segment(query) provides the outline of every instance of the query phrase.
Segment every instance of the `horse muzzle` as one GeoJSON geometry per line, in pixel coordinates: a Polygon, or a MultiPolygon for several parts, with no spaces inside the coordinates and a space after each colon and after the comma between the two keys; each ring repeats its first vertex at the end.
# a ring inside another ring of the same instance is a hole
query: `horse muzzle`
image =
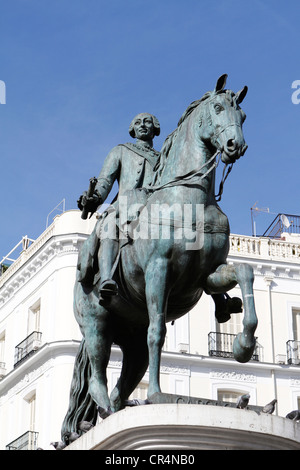
{"type": "Polygon", "coordinates": [[[221,150],[222,155],[221,156],[223,163],[228,164],[233,163],[242,156],[243,156],[246,151],[248,147],[245,143],[241,144],[240,144],[234,139],[228,139],[227,141],[221,150]]]}

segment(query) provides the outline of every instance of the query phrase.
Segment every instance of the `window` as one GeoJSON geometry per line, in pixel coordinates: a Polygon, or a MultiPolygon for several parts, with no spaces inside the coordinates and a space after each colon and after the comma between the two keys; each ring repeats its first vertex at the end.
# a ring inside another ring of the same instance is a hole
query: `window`
{"type": "Polygon", "coordinates": [[[230,402],[231,403],[236,403],[238,398],[242,395],[246,393],[247,392],[241,392],[226,390],[218,390],[218,401],[230,402]]]}
{"type": "Polygon", "coordinates": [[[5,332],[2,332],[0,335],[0,380],[4,377],[6,373],[5,354],[5,332]]]}
{"type": "Polygon", "coordinates": [[[242,312],[238,313],[231,314],[231,319],[224,323],[218,323],[216,320],[216,330],[218,333],[233,334],[237,334],[243,330],[243,322],[242,324],[243,317],[243,313],[242,312]]]}
{"type": "Polygon", "coordinates": [[[35,395],[30,399],[29,404],[29,427],[30,431],[35,431],[35,417],[36,401],[36,397],[35,395]]]}
{"type": "Polygon", "coordinates": [[[27,411],[26,415],[27,417],[28,423],[27,427],[29,431],[35,431],[35,422],[36,402],[36,395],[35,390],[28,395],[24,398],[26,405],[27,411]]]}
{"type": "Polygon", "coordinates": [[[41,301],[40,299],[34,303],[28,310],[27,332],[28,335],[35,331],[39,332],[40,330],[40,315],[41,305],[41,301]]]}
{"type": "Polygon", "coordinates": [[[137,387],[134,391],[130,396],[129,398],[130,400],[134,399],[138,399],[145,400],[147,397],[148,383],[144,382],[140,382],[137,387]]]}
{"type": "Polygon", "coordinates": [[[0,363],[4,363],[5,361],[5,332],[2,332],[0,335],[0,363]]]}
{"type": "Polygon", "coordinates": [[[294,309],[293,307],[292,312],[292,322],[293,336],[293,340],[295,341],[299,341],[300,339],[300,310],[298,309],[294,309]]]}

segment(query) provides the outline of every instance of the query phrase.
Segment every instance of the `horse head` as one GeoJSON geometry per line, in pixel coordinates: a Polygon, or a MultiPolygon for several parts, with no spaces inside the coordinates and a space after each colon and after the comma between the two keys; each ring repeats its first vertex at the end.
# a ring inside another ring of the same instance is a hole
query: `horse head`
{"type": "Polygon", "coordinates": [[[200,101],[202,102],[202,114],[200,118],[200,127],[202,134],[202,139],[210,146],[221,153],[221,158],[224,164],[233,163],[244,154],[247,148],[244,138],[242,129],[242,125],[247,116],[239,106],[247,94],[248,88],[246,86],[236,94],[230,90],[224,90],[227,78],[227,74],[223,74],[217,81],[215,88],[212,92],[208,92],[200,101]]]}

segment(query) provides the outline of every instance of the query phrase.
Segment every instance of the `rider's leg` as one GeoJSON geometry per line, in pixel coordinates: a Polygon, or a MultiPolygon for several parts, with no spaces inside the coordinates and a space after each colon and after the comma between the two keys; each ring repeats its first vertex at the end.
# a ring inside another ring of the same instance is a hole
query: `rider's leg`
{"type": "Polygon", "coordinates": [[[101,278],[100,291],[101,296],[105,297],[117,294],[118,288],[117,283],[111,279],[112,275],[112,269],[117,256],[118,255],[119,243],[117,240],[107,238],[102,240],[101,239],[98,261],[100,274],[101,278]]]}
{"type": "Polygon", "coordinates": [[[98,263],[101,280],[100,289],[100,298],[108,297],[117,294],[118,288],[117,283],[112,278],[112,269],[118,253],[119,246],[118,235],[118,231],[116,223],[116,212],[111,212],[104,218],[101,226],[101,230],[99,234],[100,242],[100,247],[98,253],[98,263]]]}
{"type": "Polygon", "coordinates": [[[97,227],[100,222],[98,221],[93,231],[83,244],[81,248],[79,253],[77,266],[78,274],[78,281],[82,283],[82,285],[91,286],[93,285],[94,277],[94,257],[98,250],[99,240],[97,234],[97,227]]]}

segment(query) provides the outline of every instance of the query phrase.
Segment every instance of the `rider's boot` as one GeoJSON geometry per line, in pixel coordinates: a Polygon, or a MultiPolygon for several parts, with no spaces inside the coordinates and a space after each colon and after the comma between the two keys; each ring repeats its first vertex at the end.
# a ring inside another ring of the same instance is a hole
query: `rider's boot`
{"type": "Polygon", "coordinates": [[[217,319],[218,323],[222,323],[226,322],[231,319],[231,314],[238,313],[242,312],[242,300],[237,297],[232,298],[226,293],[224,294],[212,294],[212,297],[215,303],[215,315],[217,319]]]}
{"type": "Polygon", "coordinates": [[[99,269],[101,278],[101,282],[99,290],[99,300],[100,304],[103,300],[106,300],[118,293],[118,286],[116,282],[111,278],[111,272],[118,253],[118,248],[119,246],[118,241],[110,238],[106,238],[101,240],[98,260],[99,264],[99,269]]]}

